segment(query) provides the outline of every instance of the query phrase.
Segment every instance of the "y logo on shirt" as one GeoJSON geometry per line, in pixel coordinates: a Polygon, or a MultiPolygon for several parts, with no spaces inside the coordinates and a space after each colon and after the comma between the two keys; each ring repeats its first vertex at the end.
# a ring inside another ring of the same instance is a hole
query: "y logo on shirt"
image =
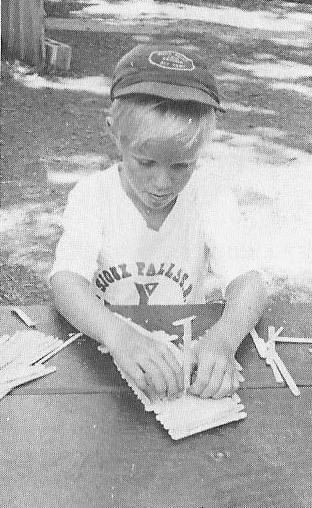
{"type": "Polygon", "coordinates": [[[159,283],[151,283],[143,284],[135,283],[135,286],[139,294],[139,305],[148,305],[149,301],[149,298],[155,290],[159,283]]]}

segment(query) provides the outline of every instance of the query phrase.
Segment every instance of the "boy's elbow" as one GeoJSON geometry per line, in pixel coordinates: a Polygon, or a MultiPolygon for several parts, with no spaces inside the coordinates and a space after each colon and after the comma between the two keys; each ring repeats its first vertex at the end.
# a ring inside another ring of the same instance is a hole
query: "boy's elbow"
{"type": "Polygon", "coordinates": [[[254,286],[256,288],[263,294],[265,298],[268,298],[268,291],[267,284],[262,273],[256,270],[250,270],[252,271],[246,273],[249,277],[251,282],[254,286]]]}
{"type": "Polygon", "coordinates": [[[231,284],[236,281],[237,281],[242,284],[253,285],[251,286],[262,288],[260,287],[266,288],[266,284],[263,275],[260,271],[254,269],[240,275],[235,279],[231,282],[231,284]]]}
{"type": "Polygon", "coordinates": [[[67,272],[59,271],[61,272],[58,272],[54,273],[50,279],[50,285],[56,309],[60,311],[62,306],[62,303],[66,297],[65,292],[66,294],[66,287],[68,283],[67,276],[67,272]]]}
{"type": "Polygon", "coordinates": [[[226,296],[236,294],[234,295],[245,293],[250,295],[254,295],[257,299],[260,304],[260,301],[263,307],[264,307],[268,304],[269,296],[267,285],[264,278],[262,273],[256,270],[252,270],[240,275],[230,283],[227,287],[226,292],[226,296]]]}
{"type": "Polygon", "coordinates": [[[256,270],[252,270],[246,274],[249,290],[256,297],[259,306],[263,312],[267,306],[269,302],[269,294],[267,284],[262,273],[256,270]]]}
{"type": "Polygon", "coordinates": [[[50,284],[56,308],[59,310],[61,309],[64,301],[68,301],[71,297],[79,288],[83,289],[89,286],[89,282],[83,277],[73,272],[65,271],[59,271],[52,275],[50,280],[50,284]]]}
{"type": "Polygon", "coordinates": [[[60,293],[61,293],[68,283],[68,272],[63,271],[59,271],[59,272],[54,273],[50,279],[50,285],[54,296],[56,296],[60,293]]]}

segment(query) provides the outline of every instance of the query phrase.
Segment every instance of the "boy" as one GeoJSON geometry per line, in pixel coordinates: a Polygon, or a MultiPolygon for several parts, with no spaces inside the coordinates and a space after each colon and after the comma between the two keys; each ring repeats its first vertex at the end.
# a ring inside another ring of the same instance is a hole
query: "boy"
{"type": "Polygon", "coordinates": [[[141,45],[135,48],[123,57],[116,67],[111,91],[112,109],[107,124],[122,156],[122,161],[103,172],[98,172],[83,180],[71,191],[64,215],[64,233],[58,245],[51,280],[57,308],[78,329],[106,345],[124,372],[152,399],[156,397],[176,397],[183,389],[183,371],[166,345],[156,343],[140,334],[113,314],[103,303],[118,304],[180,304],[203,303],[220,289],[224,288],[226,304],[222,317],[199,341],[197,377],[189,390],[196,396],[220,398],[235,392],[238,387],[235,353],[241,341],[259,320],[267,301],[266,289],[259,272],[250,267],[244,258],[239,215],[236,202],[231,193],[220,187],[209,172],[209,164],[198,170],[198,163],[213,133],[216,110],[221,110],[215,83],[207,62],[196,52],[173,47],[141,45]]]}

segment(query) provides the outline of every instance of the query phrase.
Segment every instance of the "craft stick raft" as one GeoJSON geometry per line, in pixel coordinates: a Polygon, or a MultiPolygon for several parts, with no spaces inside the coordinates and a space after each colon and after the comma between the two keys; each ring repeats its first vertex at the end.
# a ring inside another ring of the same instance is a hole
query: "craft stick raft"
{"type": "MultiPolygon", "coordinates": [[[[163,399],[152,403],[149,399],[134,383],[114,360],[116,366],[122,377],[127,383],[144,406],[146,411],[155,413],[157,419],[168,432],[172,439],[177,440],[224,424],[243,419],[247,416],[237,394],[217,400],[211,399],[202,399],[185,392],[177,399],[163,399]]],[[[189,384],[191,365],[194,359],[194,350],[195,340],[188,344],[188,349],[186,353],[186,357],[189,361],[188,366],[184,357],[184,351],[172,343],[178,336],[171,336],[162,331],[155,332],[151,332],[134,323],[129,319],[120,316],[120,318],[135,328],[141,333],[149,337],[153,340],[165,342],[170,349],[175,355],[180,364],[185,368],[189,377],[187,382],[189,384]]],[[[190,327],[192,318],[188,318],[185,333],[188,339],[190,338],[190,327]]],[[[240,373],[241,367],[238,363],[237,368],[238,380],[244,380],[240,373]]],[[[98,347],[100,352],[105,353],[109,352],[105,346],[102,345],[98,347]]],[[[173,324],[185,324],[185,319],[173,324]]]]}

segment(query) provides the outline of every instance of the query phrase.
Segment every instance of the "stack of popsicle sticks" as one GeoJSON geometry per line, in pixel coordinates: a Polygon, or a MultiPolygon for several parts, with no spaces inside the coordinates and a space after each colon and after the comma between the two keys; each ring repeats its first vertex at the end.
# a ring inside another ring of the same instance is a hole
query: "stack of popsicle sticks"
{"type": "Polygon", "coordinates": [[[305,337],[297,338],[295,337],[279,336],[283,329],[281,326],[277,331],[273,326],[268,326],[268,340],[264,341],[258,334],[255,329],[251,330],[250,334],[260,357],[265,360],[267,364],[272,368],[273,374],[277,383],[282,383],[285,381],[292,393],[296,396],[300,396],[300,391],[295,382],[284,363],[278,354],[275,347],[275,342],[286,343],[297,343],[304,344],[302,343],[311,344],[312,342],[312,338],[303,338],[305,337]]]}
{"type": "MultiPolygon", "coordinates": [[[[168,432],[172,439],[177,440],[227,423],[245,418],[247,415],[244,411],[244,406],[240,403],[240,399],[237,394],[219,400],[209,399],[202,399],[185,392],[190,382],[191,363],[193,363],[194,355],[197,340],[190,341],[188,336],[185,341],[186,350],[181,346],[179,347],[171,342],[178,336],[170,336],[163,331],[151,332],[132,322],[131,320],[121,317],[143,334],[157,341],[165,342],[189,376],[185,384],[185,389],[183,394],[178,398],[173,400],[165,399],[152,402],[146,396],[123,371],[115,360],[115,364],[122,377],[133,391],[137,397],[143,404],[146,411],[150,411],[155,413],[157,419],[168,432]],[[188,365],[185,363],[188,358],[188,365]]],[[[189,333],[190,329],[189,324],[192,318],[186,320],[182,320],[173,324],[182,324],[186,322],[184,332],[189,333]]],[[[104,345],[97,348],[103,353],[109,352],[104,345]]]]}
{"type": "Polygon", "coordinates": [[[34,330],[27,330],[23,331],[18,331],[12,335],[3,335],[0,339],[0,399],[10,392],[13,388],[47,375],[56,371],[55,366],[45,367],[43,364],[61,350],[82,335],[81,333],[74,334],[65,342],[51,335],[49,336],[41,332],[34,330]]]}

